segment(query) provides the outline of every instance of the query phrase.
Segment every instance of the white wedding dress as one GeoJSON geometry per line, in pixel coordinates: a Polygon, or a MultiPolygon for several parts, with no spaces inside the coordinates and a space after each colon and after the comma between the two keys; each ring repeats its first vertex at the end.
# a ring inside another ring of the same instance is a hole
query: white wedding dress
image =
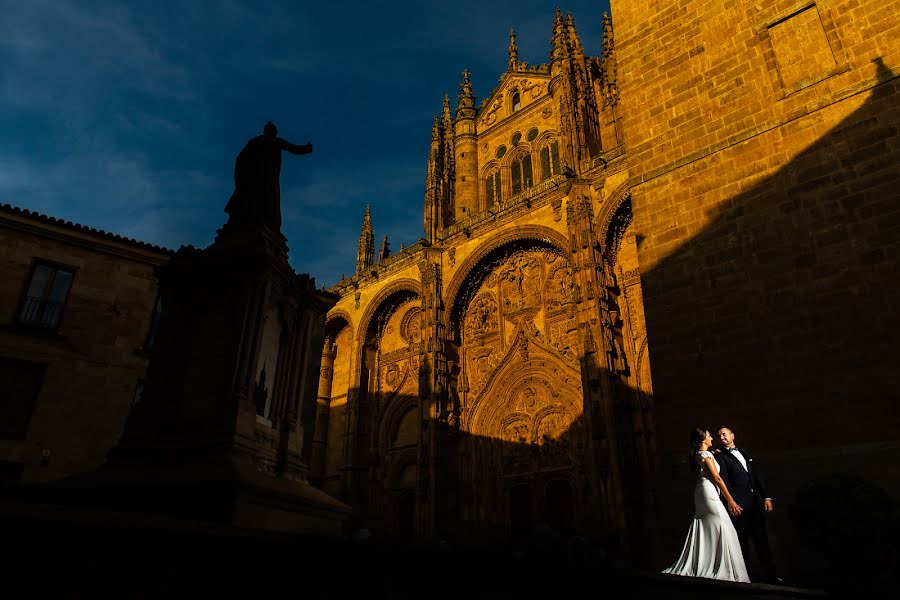
{"type": "Polygon", "coordinates": [[[719,467],[710,451],[696,452],[691,458],[699,463],[700,470],[694,490],[695,513],[681,554],[677,561],[663,573],[750,583],[737,533],[721,500],[718,489],[710,479],[704,458],[712,458],[718,473],[719,467]]]}

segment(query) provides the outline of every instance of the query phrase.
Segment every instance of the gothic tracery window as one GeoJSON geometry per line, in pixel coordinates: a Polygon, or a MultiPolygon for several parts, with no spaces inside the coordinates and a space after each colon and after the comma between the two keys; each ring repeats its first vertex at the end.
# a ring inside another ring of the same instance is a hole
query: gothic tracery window
{"type": "Polygon", "coordinates": [[[530,154],[523,154],[514,159],[511,165],[512,195],[515,195],[531,187],[534,182],[532,164],[532,158],[530,154]]]}
{"type": "Polygon", "coordinates": [[[558,142],[554,140],[550,143],[546,145],[540,150],[541,172],[541,181],[545,181],[561,172],[560,166],[558,142]]]}
{"type": "Polygon", "coordinates": [[[489,209],[498,204],[499,204],[502,198],[501,189],[501,174],[499,168],[490,172],[487,176],[485,182],[485,209],[489,209]]]}

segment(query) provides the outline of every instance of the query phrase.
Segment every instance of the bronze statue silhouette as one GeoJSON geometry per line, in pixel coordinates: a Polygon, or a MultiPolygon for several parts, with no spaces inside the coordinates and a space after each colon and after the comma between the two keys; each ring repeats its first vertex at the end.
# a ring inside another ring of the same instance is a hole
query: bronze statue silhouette
{"type": "Polygon", "coordinates": [[[295,145],[277,136],[277,127],[270,120],[264,127],[262,135],[250,139],[236,158],[234,171],[235,189],[224,210],[229,214],[228,225],[267,225],[275,231],[280,231],[281,221],[280,198],[280,184],[281,152],[285,151],[299,155],[312,153],[312,144],[295,145]]]}

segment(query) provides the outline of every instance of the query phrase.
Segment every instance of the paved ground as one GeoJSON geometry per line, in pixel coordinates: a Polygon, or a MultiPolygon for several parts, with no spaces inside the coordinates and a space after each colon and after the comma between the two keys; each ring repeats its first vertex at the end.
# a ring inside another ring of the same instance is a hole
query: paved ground
{"type": "Polygon", "coordinates": [[[205,598],[286,595],[291,598],[456,598],[460,600],[581,596],[592,600],[600,598],[746,599],[819,598],[843,597],[840,593],[789,587],[730,583],[658,574],[629,569],[606,561],[599,553],[579,545],[472,551],[449,548],[412,548],[342,540],[327,540],[264,533],[156,518],[0,501],[0,529],[7,556],[0,563],[9,585],[3,598],[85,597],[148,598],[198,596],[205,598]]]}

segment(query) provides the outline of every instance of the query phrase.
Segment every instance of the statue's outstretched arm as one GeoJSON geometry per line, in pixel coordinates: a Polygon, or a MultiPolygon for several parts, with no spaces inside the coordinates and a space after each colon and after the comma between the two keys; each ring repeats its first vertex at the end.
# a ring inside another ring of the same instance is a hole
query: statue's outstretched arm
{"type": "Polygon", "coordinates": [[[279,138],[281,149],[285,150],[293,154],[301,155],[303,154],[307,154],[312,152],[312,144],[308,143],[304,145],[296,145],[279,138]]]}

